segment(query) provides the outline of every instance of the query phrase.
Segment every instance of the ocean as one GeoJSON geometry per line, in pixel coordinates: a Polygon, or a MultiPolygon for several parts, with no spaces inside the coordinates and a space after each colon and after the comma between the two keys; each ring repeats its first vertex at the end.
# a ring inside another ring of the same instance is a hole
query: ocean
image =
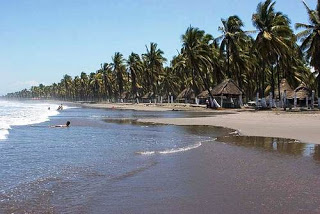
{"type": "Polygon", "coordinates": [[[143,112],[128,110],[82,108],[66,103],[63,111],[56,111],[59,104],[41,101],[27,102],[0,101],[0,213],[320,213],[320,149],[317,145],[298,143],[292,140],[238,136],[233,130],[203,126],[179,126],[144,124],[137,122],[137,118],[168,117],[185,117],[204,116],[203,114],[183,112],[143,112]],[[65,124],[67,120],[71,122],[70,128],[51,128],[51,126],[65,124]]]}

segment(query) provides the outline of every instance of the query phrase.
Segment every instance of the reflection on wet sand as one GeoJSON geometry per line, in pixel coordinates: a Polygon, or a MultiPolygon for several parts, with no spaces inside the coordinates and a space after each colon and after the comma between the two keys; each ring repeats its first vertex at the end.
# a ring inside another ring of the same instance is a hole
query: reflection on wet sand
{"type": "Polygon", "coordinates": [[[306,156],[310,157],[311,156],[316,160],[320,161],[320,145],[302,143],[298,141],[290,139],[274,138],[248,136],[226,135],[228,136],[217,137],[217,141],[231,144],[244,147],[261,149],[265,151],[272,152],[278,152],[276,153],[291,155],[306,156]]]}
{"type": "MultiPolygon", "coordinates": [[[[216,141],[249,148],[263,149],[264,151],[281,153],[279,154],[295,155],[311,157],[312,156],[314,160],[320,161],[320,145],[303,143],[292,139],[276,138],[263,137],[249,136],[239,136],[235,130],[220,127],[206,126],[180,126],[181,129],[187,133],[190,134],[202,136],[208,136],[213,138],[217,137],[216,141]]],[[[139,122],[138,119],[128,118],[109,118],[104,120],[105,122],[112,123],[120,124],[141,125],[146,125],[146,122],[139,122]]],[[[152,123],[147,125],[157,125],[152,123]]]]}

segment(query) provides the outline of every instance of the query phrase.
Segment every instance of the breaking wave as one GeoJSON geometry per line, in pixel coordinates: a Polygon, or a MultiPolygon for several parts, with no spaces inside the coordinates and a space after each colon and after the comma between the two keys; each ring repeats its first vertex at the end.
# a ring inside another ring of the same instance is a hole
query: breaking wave
{"type": "Polygon", "coordinates": [[[163,155],[176,153],[183,152],[198,148],[198,147],[202,146],[202,143],[207,142],[214,141],[216,138],[212,139],[199,142],[195,144],[184,147],[168,149],[159,151],[142,151],[136,152],[136,154],[143,155],[150,155],[159,154],[163,155]]]}
{"type": "Polygon", "coordinates": [[[8,137],[10,130],[12,126],[28,125],[40,123],[47,121],[49,121],[49,117],[60,113],[56,110],[58,106],[57,104],[40,103],[26,102],[0,101],[0,140],[4,140],[8,137]],[[50,106],[50,110],[48,109],[50,106]]]}

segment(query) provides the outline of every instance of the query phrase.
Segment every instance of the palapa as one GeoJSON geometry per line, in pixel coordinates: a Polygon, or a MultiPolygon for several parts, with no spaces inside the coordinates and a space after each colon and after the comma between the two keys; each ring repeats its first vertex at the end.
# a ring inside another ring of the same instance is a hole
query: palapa
{"type": "Polygon", "coordinates": [[[120,99],[128,99],[130,96],[130,92],[126,91],[122,92],[122,94],[120,95],[120,99]]]}
{"type": "Polygon", "coordinates": [[[143,97],[142,95],[142,99],[151,99],[153,96],[153,92],[150,92],[146,93],[143,97]]]}
{"type": "Polygon", "coordinates": [[[194,89],[188,88],[184,89],[177,97],[177,100],[189,99],[193,99],[195,98],[195,94],[193,90],[194,89]]]}
{"type": "MultiPolygon", "coordinates": [[[[286,98],[289,99],[293,99],[294,97],[294,91],[287,81],[286,79],[282,79],[280,83],[280,92],[282,95],[283,96],[285,90],[286,92],[286,98]]],[[[279,92],[278,88],[275,88],[275,97],[279,99],[279,92]]]]}
{"type": "Polygon", "coordinates": [[[197,97],[201,99],[205,99],[209,97],[209,93],[208,90],[205,90],[201,92],[197,97]]]}
{"type": "Polygon", "coordinates": [[[311,90],[307,87],[305,83],[302,82],[294,91],[296,94],[297,99],[302,100],[306,99],[306,97],[310,97],[311,93],[311,90]]]}
{"type": "Polygon", "coordinates": [[[213,88],[211,92],[213,96],[223,96],[221,95],[228,96],[237,96],[237,97],[243,94],[243,93],[239,86],[231,79],[226,79],[221,83],[217,85],[217,86],[213,88]]]}

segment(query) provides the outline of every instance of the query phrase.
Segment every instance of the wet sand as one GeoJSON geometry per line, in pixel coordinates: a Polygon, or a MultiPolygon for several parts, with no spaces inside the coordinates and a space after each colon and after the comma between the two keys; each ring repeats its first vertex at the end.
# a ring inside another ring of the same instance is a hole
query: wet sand
{"type": "Polygon", "coordinates": [[[126,103],[92,103],[90,104],[86,103],[81,105],[84,107],[95,108],[115,109],[126,110],[148,111],[170,111],[174,110],[181,111],[200,111],[209,112],[211,111],[206,109],[205,105],[198,105],[188,104],[178,103],[168,104],[166,103],[162,104],[142,103],[138,104],[126,103]]]}
{"type": "Polygon", "coordinates": [[[46,123],[31,127],[25,126],[14,128],[7,142],[1,145],[0,156],[0,180],[5,182],[0,182],[0,213],[188,213],[226,213],[231,214],[246,213],[298,213],[318,214],[320,210],[320,179],[320,145],[306,144],[284,139],[237,136],[233,130],[215,127],[191,126],[147,125],[137,122],[138,118],[147,118],[177,116],[190,117],[190,112],[159,112],[119,111],[75,108],[66,110],[46,123]],[[70,117],[73,125],[68,129],[48,129],[49,124],[60,124],[70,117]]]}
{"type": "Polygon", "coordinates": [[[245,110],[208,110],[203,106],[199,106],[187,104],[161,104],[157,105],[151,104],[86,104],[85,107],[103,108],[126,109],[145,111],[167,111],[172,110],[185,111],[208,112],[208,117],[178,118],[156,118],[138,119],[139,122],[164,124],[179,125],[205,125],[229,128],[237,130],[241,135],[250,136],[273,137],[293,139],[303,142],[308,143],[320,144],[320,136],[319,132],[320,126],[320,111],[304,112],[263,111],[245,110]]]}
{"type": "Polygon", "coordinates": [[[293,139],[298,140],[302,142],[320,144],[320,136],[319,132],[320,124],[320,114],[299,114],[268,112],[239,112],[235,114],[218,115],[198,118],[164,118],[144,119],[138,120],[142,122],[166,124],[179,125],[206,125],[230,128],[237,130],[242,135],[250,136],[273,137],[293,139]]]}

